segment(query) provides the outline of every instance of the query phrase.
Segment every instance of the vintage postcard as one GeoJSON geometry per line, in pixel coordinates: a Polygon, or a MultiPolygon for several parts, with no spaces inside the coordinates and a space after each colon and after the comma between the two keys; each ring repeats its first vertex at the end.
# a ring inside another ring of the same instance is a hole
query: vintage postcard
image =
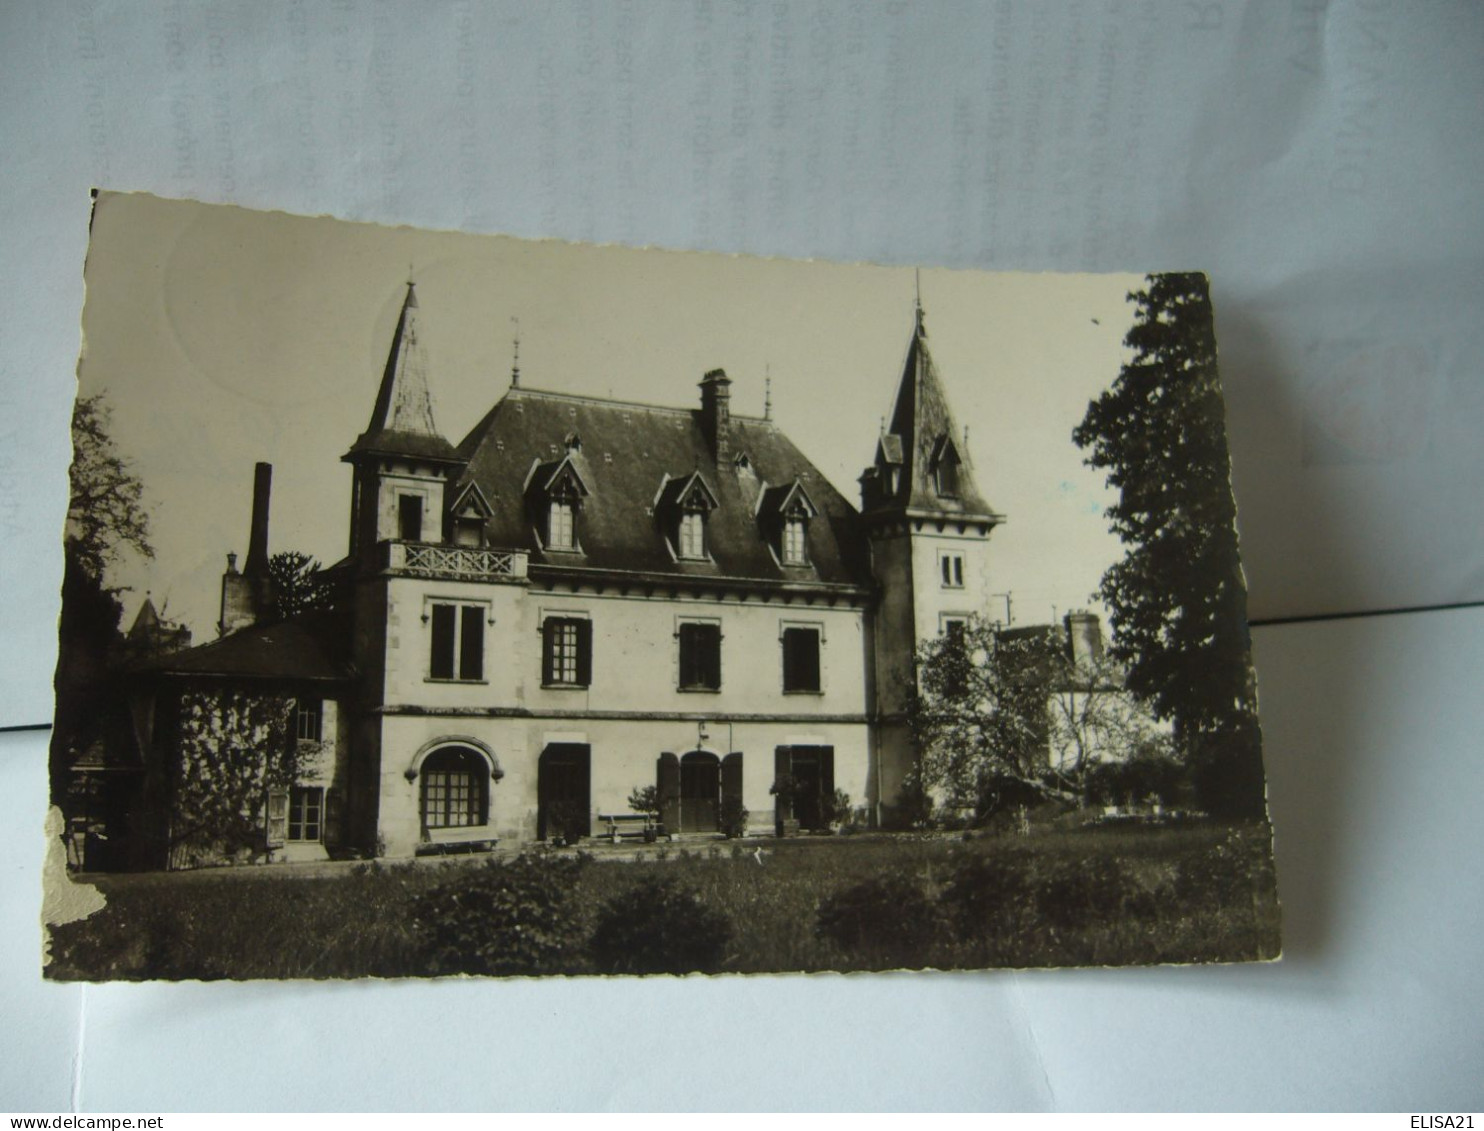
{"type": "Polygon", "coordinates": [[[70,980],[813,971],[1232,962],[1278,957],[1279,916],[1209,289],[1201,274],[1053,276],[835,265],[424,232],[105,193],[96,198],[86,276],[53,742],[48,977],[70,980]]]}

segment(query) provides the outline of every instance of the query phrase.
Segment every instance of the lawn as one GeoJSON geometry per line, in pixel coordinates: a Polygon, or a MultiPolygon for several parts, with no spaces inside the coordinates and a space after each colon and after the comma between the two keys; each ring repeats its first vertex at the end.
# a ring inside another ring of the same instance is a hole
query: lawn
{"type": "Polygon", "coordinates": [[[1236,961],[1277,957],[1279,915],[1266,826],[1201,825],[1181,828],[1035,830],[1030,836],[930,837],[877,835],[672,845],[619,859],[563,851],[524,858],[465,858],[437,863],[358,865],[326,875],[263,868],[109,877],[99,880],[108,906],[88,919],[52,929],[49,977],[65,980],[410,976],[434,973],[582,973],[667,970],[725,972],[1014,967],[1236,961]]]}

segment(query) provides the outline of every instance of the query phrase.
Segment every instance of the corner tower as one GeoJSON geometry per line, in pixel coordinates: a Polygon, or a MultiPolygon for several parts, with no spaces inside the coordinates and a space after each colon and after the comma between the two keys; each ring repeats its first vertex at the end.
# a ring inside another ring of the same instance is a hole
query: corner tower
{"type": "Polygon", "coordinates": [[[870,545],[872,570],[881,595],[873,621],[874,668],[874,711],[878,721],[878,793],[887,821],[915,756],[904,714],[918,643],[950,630],[973,613],[987,611],[990,592],[988,542],[991,531],[1004,520],[980,495],[964,434],[959,431],[928,348],[924,313],[919,303],[890,422],[879,438],[873,462],[860,477],[862,518],[870,545]]]}
{"type": "Polygon", "coordinates": [[[420,339],[415,285],[409,281],[369,424],[342,459],[354,467],[349,556],[360,570],[374,563],[379,543],[393,540],[415,542],[442,541],[445,489],[451,474],[461,463],[450,442],[439,433],[433,419],[426,350],[420,339]]]}

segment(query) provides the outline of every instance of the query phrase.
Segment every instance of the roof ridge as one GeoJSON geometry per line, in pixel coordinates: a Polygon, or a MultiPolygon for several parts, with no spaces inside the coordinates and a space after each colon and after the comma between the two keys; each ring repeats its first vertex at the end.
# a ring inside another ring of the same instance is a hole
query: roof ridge
{"type": "MultiPolygon", "coordinates": [[[[527,395],[572,401],[601,406],[656,411],[693,416],[701,412],[700,406],[689,408],[672,405],[662,405],[649,402],[598,396],[547,389],[539,389],[523,385],[507,391],[500,401],[508,400],[513,396],[527,395]]],[[[768,418],[731,412],[730,419],[767,424],[776,428],[776,422],[768,418]]]]}

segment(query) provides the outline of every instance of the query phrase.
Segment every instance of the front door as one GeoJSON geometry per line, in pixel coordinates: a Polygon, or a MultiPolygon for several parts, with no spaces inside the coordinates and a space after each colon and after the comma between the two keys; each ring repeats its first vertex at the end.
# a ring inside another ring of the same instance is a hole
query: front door
{"type": "Polygon", "coordinates": [[[589,835],[591,822],[590,783],[590,748],[587,744],[555,743],[547,745],[540,758],[538,769],[538,836],[542,839],[561,837],[569,841],[589,835]]]}
{"type": "Polygon", "coordinates": [[[792,803],[793,815],[804,830],[821,830],[829,827],[833,814],[834,789],[833,746],[793,746],[778,748],[778,771],[780,775],[786,772],[792,780],[794,788],[792,803]]]}
{"type": "Polygon", "coordinates": [[[719,809],[721,786],[720,760],[714,754],[703,751],[693,751],[682,757],[680,767],[680,832],[714,832],[719,830],[719,809]]]}

